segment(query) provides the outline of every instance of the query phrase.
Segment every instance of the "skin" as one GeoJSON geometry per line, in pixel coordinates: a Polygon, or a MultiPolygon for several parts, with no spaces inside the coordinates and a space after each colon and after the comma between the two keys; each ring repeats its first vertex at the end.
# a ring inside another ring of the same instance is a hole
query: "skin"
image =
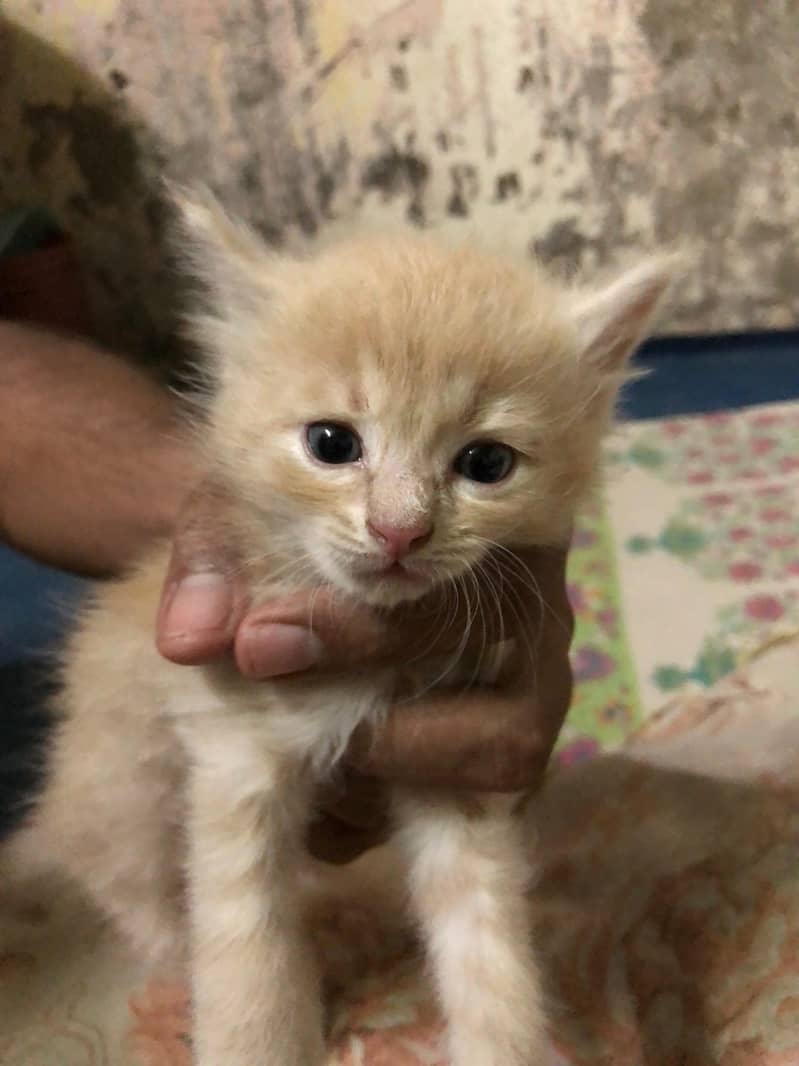
{"type": "Polygon", "coordinates": [[[186,493],[197,477],[191,455],[178,438],[176,405],[172,396],[155,382],[121,360],[92,345],[12,323],[0,322],[0,536],[9,544],[42,561],[80,574],[103,577],[116,573],[147,541],[171,533],[186,493]]]}
{"type": "MultiPolygon", "coordinates": [[[[391,625],[369,608],[332,602],[309,591],[251,611],[246,588],[237,577],[236,551],[223,532],[225,494],[200,479],[190,448],[181,438],[176,400],[152,380],[99,347],[12,324],[0,324],[0,538],[46,563],[95,577],[113,576],[154,537],[172,536],[173,552],[156,623],[156,642],[164,657],[189,666],[231,654],[243,675],[255,679],[290,677],[298,671],[356,668],[361,663],[423,654],[434,643],[437,651],[453,650],[460,638],[442,635],[440,604],[433,599],[408,608],[391,625]]],[[[534,788],[542,777],[570,702],[572,681],[568,655],[573,623],[565,585],[566,548],[518,551],[523,567],[504,574],[516,607],[514,625],[519,653],[495,688],[460,693],[437,691],[414,703],[398,705],[377,732],[356,732],[345,759],[345,772],[319,803],[319,816],[310,829],[309,847],[318,858],[346,863],[385,837],[385,783],[393,781],[470,790],[517,791],[534,788]]],[[[476,625],[473,638],[478,651],[485,632],[476,625]]]]}

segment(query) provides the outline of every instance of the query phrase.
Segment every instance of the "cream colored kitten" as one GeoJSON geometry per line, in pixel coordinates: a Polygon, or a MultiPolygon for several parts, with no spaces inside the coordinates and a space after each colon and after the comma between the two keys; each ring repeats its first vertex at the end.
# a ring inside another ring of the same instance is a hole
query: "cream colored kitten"
{"type": "MultiPolygon", "coordinates": [[[[595,293],[559,286],[533,264],[516,265],[414,235],[346,242],[308,260],[276,258],[209,200],[182,205],[190,253],[210,292],[192,327],[214,370],[203,436],[209,467],[239,503],[234,523],[257,601],[322,582],[389,612],[404,601],[430,594],[477,568],[494,542],[509,548],[562,543],[596,472],[600,446],[630,351],[641,338],[666,282],[663,263],[648,263],[595,293]]],[[[303,921],[304,835],[314,783],[334,765],[358,722],[379,717],[391,701],[400,673],[420,686],[473,674],[480,663],[398,662],[395,670],[252,684],[227,665],[180,668],[158,657],[152,625],[166,558],[160,548],[127,579],[100,589],[67,648],[59,727],[51,750],[49,783],[16,847],[50,859],[76,878],[155,966],[185,965],[192,985],[196,1066],[318,1066],[325,1058],[319,980],[303,921]]],[[[525,901],[530,855],[511,796],[474,798],[396,790],[396,838],[407,872],[410,906],[423,935],[446,1021],[453,1066],[536,1066],[545,1060],[545,1020],[525,901]]]]}

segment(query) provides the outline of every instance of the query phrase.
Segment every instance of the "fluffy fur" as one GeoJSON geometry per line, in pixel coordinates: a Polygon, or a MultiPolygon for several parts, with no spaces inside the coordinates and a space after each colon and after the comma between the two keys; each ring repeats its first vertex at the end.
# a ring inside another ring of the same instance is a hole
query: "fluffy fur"
{"type": "MultiPolygon", "coordinates": [[[[412,234],[350,241],[305,260],[275,257],[208,199],[182,205],[189,257],[208,290],[191,327],[208,360],[213,383],[200,436],[211,470],[238,502],[232,521],[256,599],[323,583],[388,611],[412,597],[438,595],[474,571],[492,548],[561,543],[596,475],[599,450],[630,351],[641,338],[666,282],[664,263],[648,262],[597,292],[556,285],[537,264],[515,264],[412,234]],[[495,486],[470,482],[453,471],[454,457],[471,440],[503,441],[517,453],[511,475],[495,486]],[[340,466],[321,465],[307,452],[305,426],[326,419],[354,427],[363,442],[364,461],[340,466]],[[367,523],[434,526],[431,539],[405,561],[409,575],[385,572],[367,523]]],[[[383,713],[407,664],[375,673],[247,684],[228,666],[176,667],[158,657],[151,632],[166,556],[159,548],[125,580],[100,589],[66,649],[58,731],[51,749],[47,787],[16,848],[54,862],[80,883],[154,966],[186,968],[192,985],[197,1066],[318,1066],[325,1057],[318,975],[303,923],[301,884],[309,862],[302,846],[315,779],[329,771],[357,723],[383,713]]],[[[410,905],[425,942],[447,1023],[453,1066],[534,1066],[542,1061],[546,1025],[525,906],[529,863],[512,797],[465,798],[397,791],[395,813],[410,905]]],[[[414,663],[413,678],[423,688],[441,675],[441,663],[414,663]]],[[[480,663],[450,663],[447,678],[479,671],[480,663]]]]}

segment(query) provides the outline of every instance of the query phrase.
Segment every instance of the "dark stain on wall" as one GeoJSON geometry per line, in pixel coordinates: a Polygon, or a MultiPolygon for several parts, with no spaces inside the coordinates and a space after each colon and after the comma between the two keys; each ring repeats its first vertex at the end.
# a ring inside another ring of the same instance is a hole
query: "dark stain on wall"
{"type": "MultiPolygon", "coordinates": [[[[670,73],[662,88],[661,109],[668,119],[662,126],[668,139],[668,156],[674,160],[691,156],[695,162],[687,179],[678,173],[656,184],[653,195],[657,238],[668,241],[698,232],[706,243],[700,268],[708,280],[725,275],[724,259],[736,255],[743,240],[748,255],[760,261],[762,270],[757,271],[763,290],[784,295],[784,306],[795,305],[796,280],[790,263],[779,251],[786,239],[760,226],[758,236],[736,234],[735,223],[754,185],[770,191],[771,208],[767,203],[761,210],[785,218],[784,191],[791,182],[791,166],[784,153],[796,151],[796,106],[795,53],[785,43],[796,39],[799,11],[797,0],[780,0],[771,4],[753,5],[744,0],[729,0],[722,4],[695,4],[689,0],[648,0],[639,21],[656,59],[670,73]]],[[[747,297],[742,293],[733,299],[742,306],[747,297]]],[[[700,305],[687,309],[696,316],[700,305]]],[[[707,290],[719,283],[707,280],[707,290]]]]}
{"type": "Polygon", "coordinates": [[[326,159],[315,145],[310,153],[310,164],[314,174],[314,182],[319,212],[322,218],[328,219],[332,217],[332,205],[334,196],[339,189],[345,189],[348,185],[352,162],[350,147],[346,138],[341,136],[333,150],[329,153],[326,159]]]}
{"type": "Polygon", "coordinates": [[[409,82],[406,68],[398,64],[392,64],[389,68],[389,74],[391,83],[394,89],[401,92],[407,91],[409,82]]]}
{"type": "Polygon", "coordinates": [[[428,162],[421,156],[410,150],[401,150],[394,145],[365,162],[361,175],[360,184],[364,191],[379,190],[386,199],[401,195],[407,198],[407,219],[416,224],[422,224],[425,218],[424,195],[429,180],[430,170],[428,162]]]}
{"type": "Polygon", "coordinates": [[[451,173],[451,177],[453,185],[453,189],[447,201],[446,209],[448,214],[454,217],[467,217],[469,213],[468,207],[465,199],[463,195],[462,184],[456,173],[451,173]]]}
{"type": "Polygon", "coordinates": [[[470,164],[457,164],[450,167],[449,173],[452,186],[452,191],[447,202],[447,213],[454,217],[468,217],[470,213],[469,204],[477,198],[479,194],[480,186],[477,168],[470,164]]]}
{"type": "Polygon", "coordinates": [[[514,171],[508,171],[497,176],[496,183],[495,198],[497,202],[503,202],[511,197],[518,196],[521,190],[521,186],[518,174],[514,171]]]}
{"type": "Polygon", "coordinates": [[[285,167],[281,176],[285,183],[286,196],[284,201],[285,209],[285,219],[289,225],[295,224],[306,237],[314,236],[318,231],[318,222],[307,193],[307,183],[305,169],[302,165],[302,160],[295,155],[286,160],[285,167]]]}
{"type": "Polygon", "coordinates": [[[309,36],[310,30],[310,4],[309,0],[291,0],[291,9],[297,34],[301,39],[305,39],[309,36]]]}
{"type": "Polygon", "coordinates": [[[489,161],[464,136],[458,115],[443,116],[431,144],[419,140],[416,73],[404,54],[417,46],[410,37],[382,46],[371,75],[383,107],[364,158],[361,141],[317,133],[313,104],[324,76],[312,14],[314,0],[244,0],[219,14],[225,43],[220,83],[236,149],[228,166],[218,125],[219,93],[193,58],[176,52],[158,72],[157,91],[182,133],[168,144],[134,112],[139,79],[145,77],[130,60],[119,59],[121,36],[126,57],[154,48],[157,34],[174,26],[173,15],[142,17],[133,4],[123,4],[107,26],[108,45],[92,75],[46,44],[0,22],[0,105],[12,119],[18,109],[24,131],[17,145],[0,145],[0,182],[8,203],[28,198],[46,205],[76,236],[104,318],[104,339],[152,360],[170,327],[173,299],[160,267],[167,253],[158,178],[165,169],[182,179],[214,177],[223,200],[272,242],[281,242],[293,226],[311,235],[333,218],[356,214],[366,195],[393,201],[413,224],[434,224],[447,214],[457,220],[477,213],[474,197],[518,216],[529,246],[559,264],[592,268],[612,261],[620,249],[699,234],[702,248],[700,297],[680,311],[698,329],[703,308],[717,324],[721,311],[739,317],[748,306],[755,321],[776,306],[796,306],[797,263],[783,232],[744,233],[755,189],[763,198],[763,217],[791,221],[791,159],[797,143],[795,48],[785,43],[799,22],[799,0],[753,5],[746,0],[699,4],[694,0],[648,0],[639,21],[659,76],[651,92],[632,98],[613,81],[625,61],[601,27],[585,62],[575,62],[541,24],[509,74],[518,92],[513,120],[529,124],[529,149],[489,161]],[[295,82],[278,50],[287,32],[299,41],[305,63],[295,82]],[[38,76],[60,86],[50,102],[21,105],[38,76]],[[555,191],[555,211],[537,231],[536,202],[555,191]],[[644,223],[630,208],[631,196],[648,204],[644,223]],[[741,248],[751,259],[745,271],[737,266],[741,248]],[[652,151],[641,150],[642,137],[651,137],[652,151]],[[570,172],[570,156],[579,164],[579,177],[570,172]],[[649,233],[649,204],[657,231],[649,233]]]}
{"type": "Polygon", "coordinates": [[[578,266],[585,249],[590,243],[588,239],[578,228],[578,219],[574,216],[554,223],[543,237],[533,241],[531,248],[532,254],[546,262],[555,262],[568,269],[578,266]]]}
{"type": "Polygon", "coordinates": [[[241,108],[248,109],[259,106],[265,98],[277,93],[284,87],[284,79],[277,67],[268,56],[262,56],[248,65],[246,80],[237,87],[234,99],[241,108]]]}
{"type": "Polygon", "coordinates": [[[799,15],[798,0],[777,0],[771,4],[753,5],[747,0],[728,0],[721,4],[698,4],[690,0],[648,0],[638,21],[659,64],[670,73],[663,87],[663,102],[670,113],[677,109],[681,123],[710,143],[725,137],[725,123],[734,124],[739,139],[746,139],[750,147],[773,142],[773,135],[782,115],[796,112],[795,74],[792,51],[784,43],[795,39],[799,15]]]}
{"type": "Polygon", "coordinates": [[[582,88],[592,107],[599,109],[606,109],[610,100],[613,72],[613,58],[609,43],[602,39],[594,39],[591,46],[591,61],[587,66],[582,77],[582,88]]]}
{"type": "Polygon", "coordinates": [[[523,93],[535,84],[535,74],[531,66],[525,65],[519,69],[517,84],[517,91],[523,93]]]}

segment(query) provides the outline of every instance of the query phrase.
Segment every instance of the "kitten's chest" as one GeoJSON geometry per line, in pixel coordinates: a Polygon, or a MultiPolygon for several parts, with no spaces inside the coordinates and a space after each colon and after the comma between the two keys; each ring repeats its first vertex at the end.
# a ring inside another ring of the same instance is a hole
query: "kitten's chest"
{"type": "Polygon", "coordinates": [[[513,641],[489,645],[469,657],[452,653],[413,662],[374,672],[364,670],[352,675],[298,678],[281,682],[244,682],[228,665],[202,668],[203,689],[192,698],[184,691],[176,716],[183,719],[187,711],[196,726],[202,728],[203,710],[230,722],[231,726],[244,729],[252,740],[277,755],[284,754],[308,760],[320,770],[335,762],[346,746],[355,728],[365,721],[377,722],[392,706],[400,713],[403,704],[441,688],[452,689],[496,682],[512,650],[513,641]]]}

